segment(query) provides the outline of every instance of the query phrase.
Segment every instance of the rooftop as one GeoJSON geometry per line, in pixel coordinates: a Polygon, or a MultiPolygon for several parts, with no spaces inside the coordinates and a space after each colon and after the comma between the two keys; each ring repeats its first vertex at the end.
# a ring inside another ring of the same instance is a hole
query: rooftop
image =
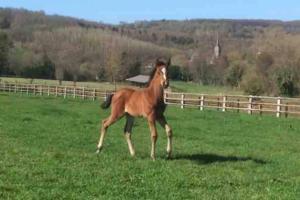
{"type": "Polygon", "coordinates": [[[125,80],[128,81],[138,83],[146,84],[149,80],[149,76],[147,75],[139,75],[132,77],[125,80]]]}

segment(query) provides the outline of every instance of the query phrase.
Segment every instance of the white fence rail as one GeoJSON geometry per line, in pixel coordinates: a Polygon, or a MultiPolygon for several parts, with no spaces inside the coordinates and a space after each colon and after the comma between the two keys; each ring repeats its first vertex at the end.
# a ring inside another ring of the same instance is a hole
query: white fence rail
{"type": "Polygon", "coordinates": [[[186,107],[193,107],[203,111],[206,108],[212,108],[217,109],[224,112],[228,110],[232,110],[238,112],[245,112],[249,114],[272,114],[278,117],[284,116],[286,117],[290,115],[293,116],[300,116],[300,98],[269,97],[267,96],[257,96],[235,95],[215,95],[205,94],[185,93],[181,93],[167,92],[165,95],[165,101],[167,104],[180,106],[182,109],[186,107]]]}
{"type": "MultiPolygon", "coordinates": [[[[249,114],[271,114],[277,117],[286,116],[284,117],[293,116],[300,116],[300,98],[288,98],[278,97],[256,96],[232,95],[214,95],[206,94],[182,93],[166,92],[164,95],[165,102],[170,105],[175,105],[179,106],[183,109],[186,107],[193,107],[200,110],[209,109],[217,109],[224,112],[230,110],[238,112],[245,112],[249,114]]],[[[26,84],[4,83],[0,83],[0,92],[20,93],[26,95],[55,96],[60,96],[64,98],[76,98],[96,100],[97,99],[105,99],[109,93],[113,93],[113,91],[84,87],[62,86],[26,84]]]]}
{"type": "Polygon", "coordinates": [[[107,94],[112,93],[112,91],[104,90],[93,88],[82,87],[64,86],[43,85],[29,84],[22,84],[4,83],[0,83],[0,91],[7,92],[15,93],[19,93],[27,95],[31,95],[50,96],[60,96],[64,98],[73,98],[90,99],[94,100],[98,99],[102,99],[106,98],[107,94]]]}

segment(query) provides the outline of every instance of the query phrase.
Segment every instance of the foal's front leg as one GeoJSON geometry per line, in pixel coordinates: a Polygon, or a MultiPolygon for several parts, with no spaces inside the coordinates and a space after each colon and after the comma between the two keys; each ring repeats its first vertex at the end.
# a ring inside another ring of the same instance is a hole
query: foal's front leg
{"type": "Polygon", "coordinates": [[[151,118],[148,118],[148,122],[150,130],[151,136],[151,156],[152,160],[155,160],[155,147],[157,139],[157,131],[156,127],[155,120],[151,118]]]}
{"type": "Polygon", "coordinates": [[[164,116],[163,115],[161,116],[157,119],[161,126],[165,129],[168,141],[167,142],[167,158],[171,158],[172,148],[172,130],[170,126],[168,124],[164,116]]]}

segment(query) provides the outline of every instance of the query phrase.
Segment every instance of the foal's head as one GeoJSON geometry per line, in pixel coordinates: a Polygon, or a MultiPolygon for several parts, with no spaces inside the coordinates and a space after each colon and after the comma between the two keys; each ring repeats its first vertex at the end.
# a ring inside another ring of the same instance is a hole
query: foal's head
{"type": "Polygon", "coordinates": [[[170,65],[170,59],[166,62],[162,61],[159,59],[157,59],[155,68],[154,72],[154,77],[155,77],[160,81],[160,85],[164,88],[167,88],[169,85],[168,73],[168,69],[170,65]]]}

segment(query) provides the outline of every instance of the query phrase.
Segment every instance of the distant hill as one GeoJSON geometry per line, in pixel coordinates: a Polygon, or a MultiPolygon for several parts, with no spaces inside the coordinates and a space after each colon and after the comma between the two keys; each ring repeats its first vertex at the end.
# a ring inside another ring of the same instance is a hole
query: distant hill
{"type": "Polygon", "coordinates": [[[233,87],[243,87],[246,93],[257,94],[265,93],[274,94],[295,95],[300,89],[300,29],[300,21],[260,20],[243,19],[239,20],[223,19],[162,20],[148,21],[139,21],[132,23],[122,23],[115,25],[56,15],[46,15],[43,11],[35,12],[22,9],[0,8],[0,74],[36,78],[48,78],[62,80],[91,80],[122,81],[129,77],[142,73],[148,72],[145,66],[151,66],[157,57],[172,57],[173,68],[170,75],[173,79],[191,81],[209,85],[229,85],[233,87]]]}
{"type": "Polygon", "coordinates": [[[184,49],[197,47],[202,45],[207,42],[214,42],[217,34],[220,35],[221,40],[227,41],[250,40],[255,38],[257,34],[261,33],[266,29],[274,27],[282,27],[287,33],[300,34],[300,21],[288,21],[286,22],[278,20],[259,20],[243,19],[239,20],[223,19],[210,19],[174,20],[140,21],[132,23],[122,23],[118,25],[114,25],[63,16],[55,15],[47,15],[42,11],[36,12],[20,9],[0,8],[0,28],[5,29],[11,29],[17,31],[14,35],[15,39],[26,39],[30,38],[33,31],[40,30],[50,30],[61,27],[75,27],[73,26],[90,29],[88,28],[107,30],[135,39],[149,42],[168,47],[174,47],[184,49]]]}
{"type": "Polygon", "coordinates": [[[182,20],[184,21],[172,20],[146,21],[141,21],[133,23],[124,23],[115,27],[119,32],[141,40],[153,42],[161,45],[172,46],[183,48],[196,47],[206,41],[210,41],[211,37],[215,38],[217,33],[225,40],[246,40],[255,38],[257,34],[262,32],[266,29],[274,27],[281,27],[288,33],[293,33],[300,34],[300,21],[295,21],[285,22],[277,20],[238,20],[222,19],[218,20],[214,19],[195,19],[193,20],[182,20]]]}

